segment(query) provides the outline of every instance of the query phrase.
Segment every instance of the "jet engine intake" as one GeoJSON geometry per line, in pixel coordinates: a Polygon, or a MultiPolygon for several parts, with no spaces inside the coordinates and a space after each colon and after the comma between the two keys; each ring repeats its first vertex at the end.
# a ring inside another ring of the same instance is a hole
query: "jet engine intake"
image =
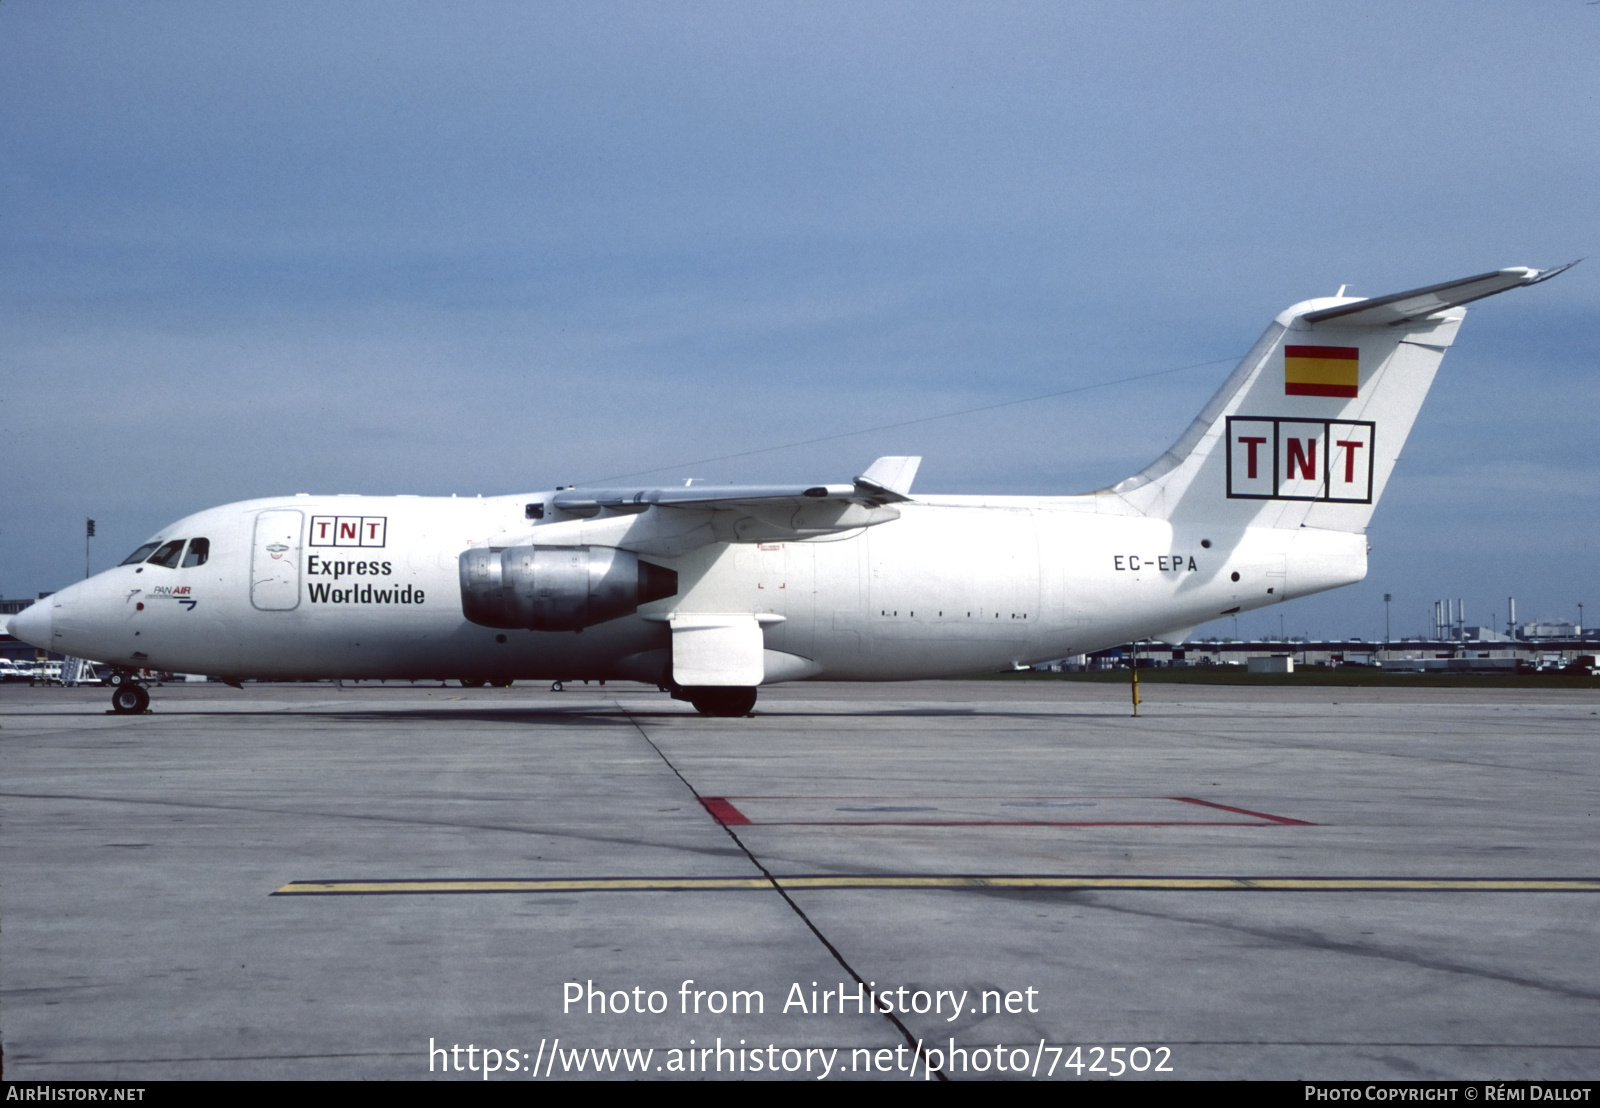
{"type": "Polygon", "coordinates": [[[459,557],[463,612],[468,620],[487,627],[552,631],[575,631],[635,612],[641,604],[677,594],[679,577],[675,571],[640,560],[634,552],[599,546],[562,547],[532,545],[468,550],[459,557]]]}

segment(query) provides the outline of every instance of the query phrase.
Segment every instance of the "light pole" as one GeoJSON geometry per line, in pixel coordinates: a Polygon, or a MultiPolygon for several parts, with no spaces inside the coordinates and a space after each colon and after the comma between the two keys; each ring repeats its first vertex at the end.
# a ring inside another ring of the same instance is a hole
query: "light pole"
{"type": "Polygon", "coordinates": [[[1385,626],[1384,649],[1385,653],[1389,652],[1391,639],[1390,626],[1390,603],[1392,599],[1392,594],[1388,593],[1383,593],[1383,599],[1385,606],[1385,626]]]}

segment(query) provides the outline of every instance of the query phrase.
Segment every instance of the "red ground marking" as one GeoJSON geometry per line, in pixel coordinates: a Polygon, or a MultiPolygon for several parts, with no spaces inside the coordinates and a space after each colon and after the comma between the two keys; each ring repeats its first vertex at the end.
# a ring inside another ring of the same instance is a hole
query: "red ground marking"
{"type": "Polygon", "coordinates": [[[1311,822],[1275,816],[1189,797],[1172,797],[1170,799],[1246,815],[1284,825],[1314,826],[1311,822]]]}
{"type": "Polygon", "coordinates": [[[752,822],[746,817],[731,803],[726,798],[716,797],[701,797],[700,801],[707,811],[721,825],[748,825],[752,822]]]}

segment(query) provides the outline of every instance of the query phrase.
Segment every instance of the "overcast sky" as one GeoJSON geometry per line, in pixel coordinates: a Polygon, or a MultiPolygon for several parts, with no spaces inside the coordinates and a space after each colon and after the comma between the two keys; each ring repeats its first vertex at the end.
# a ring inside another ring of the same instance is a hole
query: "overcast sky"
{"type": "MultiPolygon", "coordinates": [[[[90,3],[5,0],[0,13],[0,595],[31,596],[82,576],[84,518],[98,520],[93,566],[104,569],[169,520],[221,502],[294,492],[513,493],[646,471],[649,480],[846,481],[880,454],[924,454],[920,492],[1058,493],[1092,490],[1135,472],[1172,442],[1276,312],[1311,295],[1377,295],[1510,265],[1552,266],[1595,251],[1600,208],[1600,7],[1580,0],[1426,3],[596,3],[90,3]],[[1205,362],[1166,376],[882,431],[867,429],[1205,362]],[[859,435],[720,461],[705,460],[859,430],[859,435]]],[[[1551,282],[1472,307],[1374,520],[1370,577],[1355,587],[1240,618],[1243,633],[1383,634],[1382,592],[1394,593],[1394,633],[1423,632],[1434,597],[1463,597],[1470,622],[1500,622],[1512,594],[1522,617],[1600,618],[1600,257],[1551,282]]]]}

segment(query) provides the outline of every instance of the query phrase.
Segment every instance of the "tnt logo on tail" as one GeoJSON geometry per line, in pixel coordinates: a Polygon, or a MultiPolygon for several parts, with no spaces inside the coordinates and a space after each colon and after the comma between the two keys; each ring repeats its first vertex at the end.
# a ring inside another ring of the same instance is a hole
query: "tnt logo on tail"
{"type": "Polygon", "coordinates": [[[1359,349],[1350,347],[1287,345],[1285,349],[1285,394],[1291,396],[1306,396],[1356,398],[1358,394],[1359,374],[1359,349]]]}
{"type": "Polygon", "coordinates": [[[1293,420],[1277,418],[1229,417],[1227,421],[1227,496],[1237,499],[1311,500],[1351,503],[1371,503],[1376,424],[1370,421],[1293,420]]]}

